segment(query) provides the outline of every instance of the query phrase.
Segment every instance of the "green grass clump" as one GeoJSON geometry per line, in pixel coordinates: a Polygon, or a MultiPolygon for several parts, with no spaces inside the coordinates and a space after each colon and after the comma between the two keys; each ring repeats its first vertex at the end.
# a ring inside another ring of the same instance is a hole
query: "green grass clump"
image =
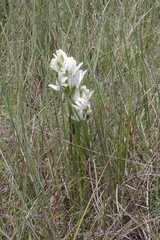
{"type": "Polygon", "coordinates": [[[160,217],[160,167],[159,137],[160,75],[159,69],[160,55],[159,31],[160,21],[159,15],[160,5],[158,0],[134,1],[105,1],[99,0],[87,1],[57,0],[53,1],[35,0],[30,1],[26,0],[8,1],[2,0],[1,5],[1,70],[1,128],[0,193],[1,208],[0,229],[1,239],[19,240],[34,239],[58,240],[62,239],[107,240],[143,239],[158,240],[160,233],[159,227],[160,217]],[[81,129],[80,144],[74,145],[81,160],[74,179],[70,178],[72,169],[69,151],[70,145],[69,137],[68,118],[64,101],[58,93],[48,88],[48,84],[56,81],[56,74],[49,66],[53,53],[59,48],[63,49],[69,56],[73,56],[78,63],[83,62],[83,69],[88,69],[84,79],[84,84],[94,92],[91,102],[93,110],[88,121],[88,127],[87,132],[84,124],[81,129]],[[79,188],[81,165],[86,184],[79,188]],[[71,201],[71,189],[77,189],[76,199],[71,201]],[[86,202],[81,206],[79,198],[86,202]]]}

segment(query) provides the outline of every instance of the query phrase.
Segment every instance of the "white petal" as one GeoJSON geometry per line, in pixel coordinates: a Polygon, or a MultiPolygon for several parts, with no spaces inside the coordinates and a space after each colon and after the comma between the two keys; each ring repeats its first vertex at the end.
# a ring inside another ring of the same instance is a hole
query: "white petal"
{"type": "MultiPolygon", "coordinates": [[[[60,83],[62,84],[65,83],[68,78],[69,77],[60,77],[58,78],[60,83]]],[[[67,83],[67,85],[68,85],[68,84],[67,83]]]]}
{"type": "Polygon", "coordinates": [[[69,75],[75,72],[77,68],[76,65],[77,64],[75,59],[72,57],[68,57],[65,63],[65,67],[64,65],[65,70],[68,70],[66,71],[70,74],[69,75]]]}
{"type": "Polygon", "coordinates": [[[73,102],[74,102],[80,97],[80,93],[78,88],[76,88],[74,93],[71,97],[73,102]]]}
{"type": "Polygon", "coordinates": [[[90,91],[89,95],[89,99],[91,97],[94,92],[95,91],[90,91]]]}
{"type": "Polygon", "coordinates": [[[77,67],[77,71],[83,64],[83,62],[81,62],[77,67]]]}
{"type": "Polygon", "coordinates": [[[82,109],[78,106],[74,104],[71,105],[78,111],[82,109]]]}
{"type": "Polygon", "coordinates": [[[52,59],[50,65],[50,66],[53,70],[58,71],[56,64],[56,60],[54,59],[52,59]]]}
{"type": "Polygon", "coordinates": [[[57,58],[61,63],[63,63],[67,60],[67,56],[65,52],[63,50],[59,49],[57,52],[56,50],[57,58]]]}
{"type": "Polygon", "coordinates": [[[71,89],[72,88],[75,86],[77,87],[80,83],[81,81],[81,74],[78,70],[78,72],[76,72],[70,76],[68,80],[68,83],[71,89]]]}
{"type": "Polygon", "coordinates": [[[51,84],[47,85],[57,91],[60,91],[60,86],[52,85],[54,84],[51,84]]]}
{"type": "Polygon", "coordinates": [[[86,99],[82,98],[78,98],[77,101],[74,102],[78,105],[76,106],[78,106],[82,109],[88,108],[87,107],[89,103],[86,99]]]}

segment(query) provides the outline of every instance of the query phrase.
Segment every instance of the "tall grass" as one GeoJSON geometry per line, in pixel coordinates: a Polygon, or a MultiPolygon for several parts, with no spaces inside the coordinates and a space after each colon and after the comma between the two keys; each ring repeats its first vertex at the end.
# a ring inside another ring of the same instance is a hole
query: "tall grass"
{"type": "Polygon", "coordinates": [[[1,40],[2,44],[1,57],[2,68],[1,83],[1,175],[0,179],[1,207],[0,213],[1,239],[55,239],[108,239],[145,239],[150,240],[159,238],[160,209],[159,128],[159,105],[160,53],[159,26],[160,22],[159,13],[160,6],[158,0],[118,1],[111,0],[105,1],[99,0],[87,1],[57,0],[53,1],[43,0],[26,0],[8,1],[2,0],[1,7],[1,40]],[[88,129],[82,123],[81,130],[80,143],[73,146],[81,160],[74,179],[70,177],[72,168],[69,152],[70,146],[68,120],[64,99],[56,92],[48,88],[48,84],[56,81],[56,75],[49,66],[53,52],[60,48],[80,62],[84,62],[83,67],[88,70],[84,80],[86,85],[95,92],[92,98],[92,112],[88,121],[88,129]],[[81,169],[84,169],[83,175],[86,185],[80,186],[81,169]],[[72,190],[77,191],[76,199],[70,205],[72,190]],[[85,204],[80,206],[80,199],[85,200],[85,204]]]}

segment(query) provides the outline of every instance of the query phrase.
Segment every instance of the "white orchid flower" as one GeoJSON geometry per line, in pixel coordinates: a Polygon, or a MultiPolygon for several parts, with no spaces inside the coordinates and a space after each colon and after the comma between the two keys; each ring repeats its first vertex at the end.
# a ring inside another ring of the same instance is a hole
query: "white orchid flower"
{"type": "Polygon", "coordinates": [[[67,59],[67,55],[66,54],[63,50],[60,49],[55,52],[57,53],[52,55],[55,57],[51,60],[50,67],[57,72],[61,71],[63,69],[67,59]]]}
{"type": "Polygon", "coordinates": [[[74,111],[74,116],[72,116],[72,119],[77,120],[78,120],[78,118],[82,120],[86,120],[87,116],[91,113],[91,106],[90,101],[89,101],[93,93],[93,92],[86,88],[86,86],[85,85],[80,88],[77,88],[75,91],[74,95],[72,95],[72,102],[73,100],[75,104],[72,104],[72,105],[76,111],[74,111]]]}
{"type": "Polygon", "coordinates": [[[80,85],[81,81],[82,81],[84,76],[86,72],[87,71],[78,70],[80,71],[77,71],[71,75],[68,79],[68,84],[71,90],[73,87],[76,87],[80,85]]]}
{"type": "Polygon", "coordinates": [[[64,65],[64,71],[66,74],[66,76],[69,76],[73,74],[77,71],[79,70],[79,69],[83,63],[80,63],[77,67],[77,64],[76,60],[72,57],[68,57],[64,65]]]}
{"type": "Polygon", "coordinates": [[[81,90],[81,92],[82,98],[86,99],[88,102],[89,100],[94,92],[95,91],[89,91],[91,90],[87,89],[85,85],[83,86],[82,86],[80,90],[81,90]]]}
{"type": "Polygon", "coordinates": [[[91,111],[91,106],[89,100],[90,99],[78,98],[79,99],[74,102],[76,103],[71,105],[75,108],[75,109],[79,111],[82,110],[84,110],[82,111],[88,115],[90,114],[92,110],[91,111]]]}
{"type": "Polygon", "coordinates": [[[77,63],[76,60],[72,57],[67,57],[66,53],[60,49],[55,52],[57,53],[52,55],[55,57],[51,60],[50,67],[57,72],[58,72],[58,78],[56,81],[55,85],[51,84],[47,85],[57,91],[65,90],[71,99],[73,116],[69,116],[73,119],[77,121],[83,120],[86,121],[87,117],[91,112],[91,108],[90,99],[93,93],[93,92],[86,88],[86,86],[81,86],[81,83],[86,72],[86,71],[79,70],[83,63],[80,63],[77,67],[77,63]]]}

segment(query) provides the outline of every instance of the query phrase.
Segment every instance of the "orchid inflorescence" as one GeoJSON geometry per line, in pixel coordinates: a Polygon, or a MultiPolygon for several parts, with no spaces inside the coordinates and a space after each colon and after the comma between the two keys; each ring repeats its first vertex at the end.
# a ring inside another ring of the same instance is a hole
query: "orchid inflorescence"
{"type": "Polygon", "coordinates": [[[76,60],[72,57],[67,57],[66,53],[60,49],[55,52],[57,53],[52,55],[55,57],[51,60],[50,67],[58,73],[58,78],[56,81],[56,85],[50,84],[49,83],[49,87],[50,87],[57,91],[63,91],[67,94],[71,101],[72,110],[72,114],[70,117],[74,120],[78,121],[82,120],[86,121],[87,117],[88,117],[92,110],[91,109],[90,99],[93,93],[93,92],[86,88],[86,86],[81,84],[81,83],[86,72],[86,70],[84,71],[80,70],[80,66],[81,67],[83,63],[80,63],[77,67],[77,63],[76,60]]]}

